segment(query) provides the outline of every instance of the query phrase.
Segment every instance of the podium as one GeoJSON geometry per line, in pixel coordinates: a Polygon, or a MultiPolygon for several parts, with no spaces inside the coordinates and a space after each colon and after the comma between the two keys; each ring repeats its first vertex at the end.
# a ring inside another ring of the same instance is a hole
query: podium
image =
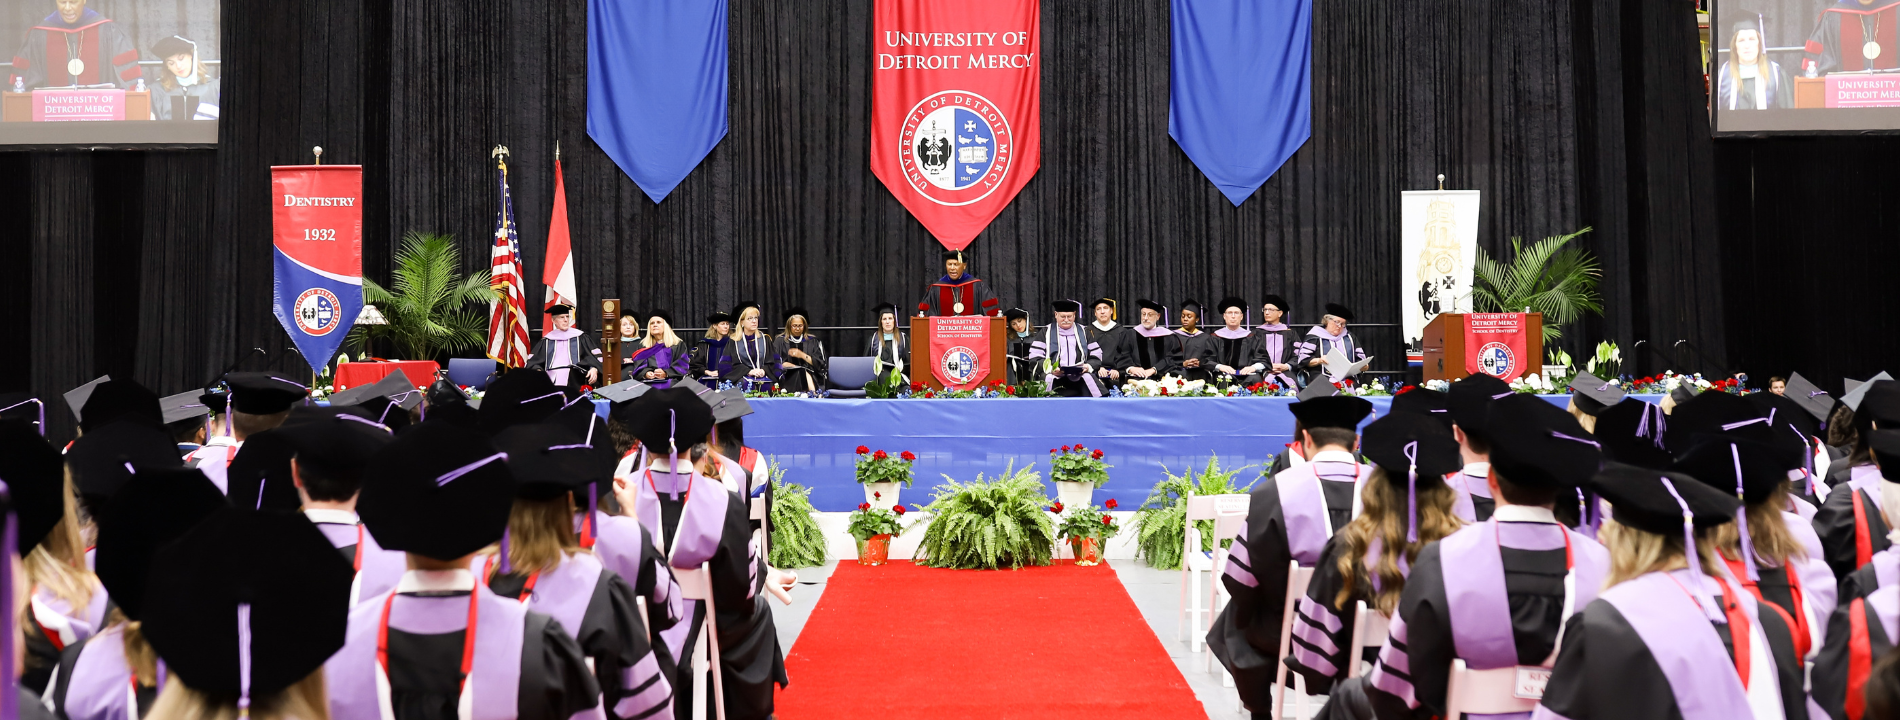
{"type": "MultiPolygon", "coordinates": [[[[1423,330],[1423,380],[1455,380],[1467,376],[1467,323],[1465,313],[1440,313],[1423,330]]],[[[1526,368],[1523,374],[1540,373],[1543,355],[1542,334],[1543,325],[1541,313],[1527,313],[1525,318],[1526,368]]]]}
{"type": "MultiPolygon", "coordinates": [[[[910,353],[908,374],[913,382],[922,382],[928,387],[938,390],[944,389],[935,372],[936,360],[930,356],[930,336],[931,318],[914,316],[910,318],[910,353]]],[[[990,358],[987,374],[980,378],[977,384],[986,385],[998,380],[1007,380],[1006,327],[1004,317],[982,316],[985,324],[990,358]]]]}
{"type": "Polygon", "coordinates": [[[71,119],[80,120],[125,120],[144,121],[152,118],[151,91],[94,90],[46,90],[42,89],[22,93],[0,92],[0,122],[34,122],[37,104],[42,107],[53,100],[91,96],[111,96],[110,101],[100,107],[100,113],[83,113],[71,119]]]}

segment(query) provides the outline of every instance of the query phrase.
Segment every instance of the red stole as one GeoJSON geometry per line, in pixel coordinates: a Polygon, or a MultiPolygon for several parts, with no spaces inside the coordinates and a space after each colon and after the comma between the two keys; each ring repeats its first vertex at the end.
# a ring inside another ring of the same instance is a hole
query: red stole
{"type": "Polygon", "coordinates": [[[78,59],[85,63],[84,69],[77,77],[77,84],[100,84],[99,26],[112,21],[107,19],[74,29],[45,26],[37,26],[32,29],[47,30],[45,58],[47,65],[46,71],[48,85],[64,85],[64,82],[55,82],[54,78],[66,78],[68,63],[72,58],[68,53],[67,35],[78,33],[80,39],[78,45],[78,59]]]}
{"type": "Polygon", "coordinates": [[[938,311],[945,316],[965,316],[979,314],[974,297],[974,289],[976,281],[970,281],[958,285],[936,284],[939,293],[938,304],[938,311]],[[961,303],[962,311],[954,309],[961,303]]]}
{"type": "Polygon", "coordinates": [[[1840,45],[1838,49],[1843,71],[1859,71],[1868,69],[1868,61],[1861,50],[1867,41],[1866,32],[1871,28],[1880,47],[1880,55],[1871,61],[1874,69],[1892,69],[1900,66],[1900,26],[1900,12],[1895,9],[1899,2],[1863,12],[1839,8],[1829,8],[1826,12],[1838,14],[1840,45]],[[1869,15],[1876,20],[1866,27],[1862,24],[1869,15]]]}

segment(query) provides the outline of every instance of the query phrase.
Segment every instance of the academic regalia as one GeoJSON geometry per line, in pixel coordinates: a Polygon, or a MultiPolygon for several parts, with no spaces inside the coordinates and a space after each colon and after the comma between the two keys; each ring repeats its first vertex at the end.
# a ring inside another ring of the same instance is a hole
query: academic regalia
{"type": "Polygon", "coordinates": [[[1717,83],[1717,101],[1720,107],[1729,110],[1788,109],[1794,108],[1794,87],[1787,71],[1778,63],[1762,57],[1756,65],[1756,76],[1745,75],[1748,71],[1735,62],[1723,62],[1718,72],[1717,83]]]}
{"type": "Polygon", "coordinates": [[[1203,367],[1215,373],[1218,379],[1235,382],[1243,386],[1250,386],[1264,380],[1264,369],[1269,366],[1260,335],[1243,328],[1231,330],[1223,327],[1208,334],[1204,342],[1202,360],[1203,367]],[[1220,365],[1225,365],[1239,371],[1238,375],[1224,376],[1216,369],[1220,365]]]}
{"type": "MultiPolygon", "coordinates": [[[[67,491],[62,457],[39,433],[35,421],[0,420],[0,479],[5,481],[7,498],[0,519],[14,515],[14,548],[23,558],[31,555],[44,537],[66,518],[67,491]]],[[[24,613],[25,656],[21,684],[34,691],[44,690],[62,649],[84,641],[105,626],[109,605],[106,591],[84,572],[80,580],[88,585],[88,599],[74,604],[43,587],[31,587],[28,612],[24,613]]],[[[31,578],[18,576],[14,583],[26,583],[31,578]]],[[[97,452],[103,448],[90,447],[80,452],[97,452]]],[[[80,456],[74,455],[73,466],[79,467],[80,456]]]]}
{"type": "Polygon", "coordinates": [[[1873,663],[1890,653],[1900,635],[1900,586],[1888,585],[1868,594],[1842,603],[1830,623],[1826,641],[1814,664],[1811,679],[1813,701],[1835,720],[1859,720],[1866,718],[1864,692],[1873,663]]]}
{"type": "MultiPolygon", "coordinates": [[[[1295,378],[1297,367],[1287,373],[1279,374],[1272,373],[1272,365],[1277,364],[1295,365],[1296,361],[1298,334],[1282,322],[1269,324],[1265,323],[1255,326],[1254,331],[1261,337],[1261,348],[1268,366],[1264,372],[1266,381],[1277,384],[1284,388],[1298,387],[1295,378]]],[[[1274,302],[1278,296],[1269,296],[1268,302],[1285,311],[1280,302],[1274,302]]]]}
{"type": "Polygon", "coordinates": [[[1129,326],[1112,321],[1105,325],[1093,322],[1082,326],[1089,341],[1096,344],[1102,350],[1102,358],[1106,368],[1117,371],[1121,370],[1118,362],[1127,338],[1131,334],[1129,326]]]}
{"type": "Polygon", "coordinates": [[[1900,67],[1900,12],[1892,2],[1864,5],[1856,0],[1839,0],[1835,6],[1822,12],[1819,22],[1806,41],[1802,69],[1813,67],[1822,75],[1835,72],[1855,72],[1869,69],[1884,70],[1900,67]],[[1878,55],[1870,61],[1865,56],[1866,43],[1878,42],[1878,55]]]}
{"type": "Polygon", "coordinates": [[[682,638],[681,634],[667,632],[685,618],[685,602],[657,541],[636,518],[599,512],[594,516],[597,526],[592,549],[603,567],[615,573],[632,586],[636,596],[647,598],[646,621],[651,637],[655,639],[652,645],[667,679],[675,677],[682,648],[667,640],[682,638]]]}
{"type": "Polygon", "coordinates": [[[1117,360],[1125,380],[1138,379],[1129,374],[1130,370],[1138,368],[1155,370],[1155,374],[1148,379],[1158,379],[1165,375],[1179,374],[1185,343],[1172,331],[1162,327],[1133,326],[1123,339],[1121,357],[1117,360]]]}
{"type": "Polygon", "coordinates": [[[601,350],[592,335],[577,328],[570,327],[566,330],[550,330],[535,341],[526,365],[528,369],[546,372],[552,383],[558,387],[576,387],[588,383],[586,369],[598,370],[602,367],[601,350]],[[578,366],[583,369],[577,372],[569,366],[578,366]]]}
{"type": "Polygon", "coordinates": [[[674,381],[691,373],[690,360],[687,352],[678,346],[657,344],[636,349],[622,366],[622,377],[640,380],[656,388],[668,388],[674,381]],[[663,371],[664,377],[657,379],[649,379],[646,374],[655,370],[663,371]]]}
{"type": "MultiPolygon", "coordinates": [[[[1306,363],[1316,358],[1323,358],[1330,352],[1336,349],[1348,360],[1354,362],[1366,359],[1367,355],[1362,347],[1359,347],[1349,330],[1343,331],[1336,336],[1326,332],[1323,328],[1315,326],[1296,344],[1294,365],[1310,383],[1316,377],[1324,374],[1325,366],[1307,367],[1306,363]]],[[[1341,378],[1331,378],[1330,381],[1336,382],[1341,378]]]]}
{"type": "Polygon", "coordinates": [[[1491,517],[1496,505],[1488,484],[1489,462],[1473,462],[1465,464],[1458,472],[1446,477],[1446,482],[1460,493],[1465,505],[1469,507],[1471,513],[1470,522],[1483,522],[1491,517]]]}
{"type": "Polygon", "coordinates": [[[1887,537],[1890,530],[1882,514],[1879,489],[1881,470],[1872,464],[1852,467],[1846,481],[1835,485],[1813,518],[1812,523],[1824,549],[1826,561],[1836,577],[1845,577],[1871,560],[1874,555],[1892,546],[1887,537]]]}
{"type": "Polygon", "coordinates": [[[907,335],[901,331],[892,333],[874,332],[867,345],[864,354],[873,357],[878,369],[877,379],[885,382],[893,372],[902,378],[901,382],[908,382],[908,374],[905,368],[909,361],[911,349],[907,335]]]}
{"type": "Polygon", "coordinates": [[[1213,336],[1197,327],[1192,334],[1180,329],[1173,331],[1176,347],[1182,362],[1176,369],[1176,373],[1186,380],[1200,380],[1213,383],[1216,374],[1211,363],[1203,358],[1212,352],[1209,342],[1213,336]],[[1200,366],[1192,368],[1185,366],[1188,359],[1200,360],[1200,366]]]}
{"type": "Polygon", "coordinates": [[[332,544],[343,558],[351,562],[356,577],[351,590],[351,601],[353,605],[385,593],[397,584],[406,568],[406,553],[383,549],[362,525],[356,513],[340,510],[308,509],[303,513],[332,544]]]}
{"type": "Polygon", "coordinates": [[[151,678],[136,678],[124,654],[126,623],[118,623],[79,643],[68,647],[59,657],[59,664],[50,685],[44,689],[44,696],[58,717],[64,720],[135,720],[144,716],[156,701],[159,690],[151,678]]]}
{"type": "Polygon", "coordinates": [[[794,364],[793,368],[781,368],[778,378],[779,389],[791,392],[819,392],[825,390],[828,365],[828,357],[821,341],[809,334],[795,339],[781,334],[773,339],[773,352],[777,362],[794,364]],[[810,361],[794,357],[789,354],[793,349],[801,350],[810,356],[810,361]]]}
{"type": "Polygon", "coordinates": [[[978,315],[999,316],[1001,311],[1000,301],[991,290],[989,284],[966,271],[956,280],[945,274],[927,288],[925,296],[917,305],[918,311],[928,316],[974,316],[978,315]]]}
{"type": "Polygon", "coordinates": [[[414,385],[405,373],[397,371],[372,384],[355,386],[329,396],[329,407],[339,409],[347,408],[364,419],[369,420],[388,429],[386,435],[410,425],[409,411],[422,403],[426,391],[414,385]]]}
{"type": "Polygon", "coordinates": [[[15,74],[23,78],[27,88],[81,85],[110,84],[119,88],[131,88],[142,74],[139,64],[140,54],[121,25],[87,7],[73,23],[65,23],[58,12],[49,15],[29,30],[26,40],[14,57],[12,66],[15,74]],[[73,75],[73,60],[78,60],[79,72],[73,75]]]}
{"type": "MultiPolygon", "coordinates": [[[[1243,701],[1249,708],[1262,709],[1270,705],[1268,694],[1279,659],[1280,627],[1287,594],[1287,569],[1292,562],[1314,568],[1333,533],[1357,516],[1359,486],[1370,476],[1371,468],[1346,451],[1317,452],[1312,462],[1280,473],[1250,492],[1248,516],[1234,540],[1222,582],[1232,597],[1229,603],[1214,620],[1206,637],[1209,649],[1234,677],[1243,701]]],[[[1302,423],[1315,427],[1354,427],[1372,410],[1369,401],[1341,396],[1292,404],[1302,423]]]]}
{"type": "Polygon", "coordinates": [[[734,344],[728,337],[714,338],[701,338],[694,346],[689,359],[690,376],[701,382],[716,386],[734,371],[734,359],[731,351],[734,344]]]}
{"type": "MultiPolygon", "coordinates": [[[[152,92],[151,105],[154,119],[162,121],[181,120],[216,121],[220,116],[221,78],[207,77],[200,72],[195,83],[188,85],[175,84],[169,88],[162,82],[148,83],[147,89],[152,92]],[[178,99],[183,99],[191,115],[183,117],[174,117],[174,105],[178,99]]],[[[164,69],[165,74],[170,74],[169,69],[164,69]]]]}
{"type": "Polygon", "coordinates": [[[1007,384],[1016,385],[1031,381],[1041,381],[1040,363],[1028,358],[1036,336],[1033,327],[1025,332],[1006,331],[1006,350],[1008,365],[1007,384]]]}
{"type": "Polygon", "coordinates": [[[1032,342],[1028,358],[1039,361],[1042,371],[1039,377],[1050,391],[1069,397],[1089,396],[1098,398],[1104,393],[1095,372],[1101,365],[1101,348],[1087,342],[1085,333],[1077,325],[1065,330],[1052,324],[1046,327],[1042,337],[1032,342]]]}
{"type": "Polygon", "coordinates": [[[762,332],[749,336],[743,336],[734,343],[734,375],[729,379],[742,384],[747,392],[770,390],[781,372],[779,356],[772,337],[762,332]],[[763,369],[766,375],[761,378],[752,377],[749,373],[754,369],[763,369]]]}

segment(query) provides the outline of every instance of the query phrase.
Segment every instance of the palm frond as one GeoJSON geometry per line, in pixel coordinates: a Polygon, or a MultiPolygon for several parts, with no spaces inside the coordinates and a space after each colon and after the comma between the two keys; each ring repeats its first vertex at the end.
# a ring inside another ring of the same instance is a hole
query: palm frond
{"type": "MultiPolygon", "coordinates": [[[[369,327],[361,337],[386,340],[409,359],[434,359],[443,352],[459,352],[481,347],[486,343],[487,322],[486,305],[496,294],[488,286],[488,271],[480,271],[464,276],[459,273],[460,253],[452,235],[412,231],[405,233],[395,256],[388,287],[365,278],[365,300],[378,306],[389,324],[369,327]]],[[[353,334],[353,342],[362,342],[353,334]]]]}
{"type": "Polygon", "coordinates": [[[1601,263],[1587,251],[1569,243],[1592,229],[1587,227],[1572,233],[1545,238],[1526,246],[1520,238],[1511,238],[1511,258],[1501,261],[1480,248],[1474,269],[1473,307],[1481,312],[1521,312],[1527,308],[1544,316],[1543,335],[1546,342],[1561,338],[1563,325],[1580,320],[1587,314],[1599,314],[1603,309],[1598,288],[1601,276],[1601,263]]]}

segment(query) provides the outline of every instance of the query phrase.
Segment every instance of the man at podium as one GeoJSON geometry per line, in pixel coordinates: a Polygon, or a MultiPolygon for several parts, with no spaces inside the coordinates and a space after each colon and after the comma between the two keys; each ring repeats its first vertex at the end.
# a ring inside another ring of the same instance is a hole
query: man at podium
{"type": "Polygon", "coordinates": [[[917,307],[921,315],[932,316],[974,316],[978,315],[999,316],[1001,312],[1001,302],[990,289],[988,284],[968,272],[964,256],[961,251],[946,251],[942,255],[946,273],[927,289],[926,295],[917,307]]]}
{"type": "Polygon", "coordinates": [[[6,89],[54,86],[111,84],[121,88],[129,87],[140,77],[139,54],[134,44],[117,23],[86,7],[87,0],[54,0],[55,11],[29,30],[24,44],[13,58],[14,73],[6,89]]]}
{"type": "Polygon", "coordinates": [[[1900,69],[1900,11],[1893,0],[1839,0],[1821,14],[1820,21],[1806,42],[1802,69],[1812,77],[1834,72],[1900,69]]]}

